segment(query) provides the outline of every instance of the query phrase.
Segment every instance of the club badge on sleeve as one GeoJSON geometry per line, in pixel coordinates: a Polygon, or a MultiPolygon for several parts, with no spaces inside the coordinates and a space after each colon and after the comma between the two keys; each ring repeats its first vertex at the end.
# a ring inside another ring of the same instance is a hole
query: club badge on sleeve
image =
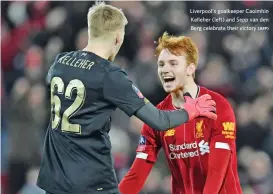
{"type": "Polygon", "coordinates": [[[146,143],[146,138],[144,136],[140,136],[139,145],[145,145],[146,143]]]}
{"type": "Polygon", "coordinates": [[[137,150],[137,152],[144,152],[146,149],[146,138],[145,137],[141,135],[139,140],[139,144],[137,150]]]}
{"type": "Polygon", "coordinates": [[[136,86],[132,85],[133,90],[134,90],[139,97],[140,98],[144,98],[143,94],[142,94],[136,86]]]}

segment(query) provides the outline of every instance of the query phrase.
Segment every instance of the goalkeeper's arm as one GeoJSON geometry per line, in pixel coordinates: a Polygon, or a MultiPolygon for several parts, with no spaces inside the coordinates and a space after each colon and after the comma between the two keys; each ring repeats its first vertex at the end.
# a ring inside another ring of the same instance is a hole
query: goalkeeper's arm
{"type": "Polygon", "coordinates": [[[152,128],[163,131],[172,128],[174,128],[182,124],[199,116],[204,116],[216,120],[217,116],[214,112],[216,111],[215,102],[211,100],[211,96],[207,95],[204,95],[198,98],[193,99],[186,97],[186,101],[182,109],[170,111],[165,111],[157,109],[152,103],[148,103],[138,110],[135,114],[136,118],[137,117],[152,128]]]}

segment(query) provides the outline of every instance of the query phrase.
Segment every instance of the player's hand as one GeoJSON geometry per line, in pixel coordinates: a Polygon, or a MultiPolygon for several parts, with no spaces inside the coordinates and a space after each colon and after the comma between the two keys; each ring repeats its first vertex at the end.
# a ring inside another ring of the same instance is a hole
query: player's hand
{"type": "Polygon", "coordinates": [[[187,112],[189,116],[189,121],[192,120],[197,117],[202,116],[215,120],[217,119],[216,110],[216,104],[214,100],[213,101],[211,97],[209,94],[205,94],[200,97],[193,99],[189,96],[188,95],[184,96],[185,100],[185,103],[183,107],[187,112]]]}

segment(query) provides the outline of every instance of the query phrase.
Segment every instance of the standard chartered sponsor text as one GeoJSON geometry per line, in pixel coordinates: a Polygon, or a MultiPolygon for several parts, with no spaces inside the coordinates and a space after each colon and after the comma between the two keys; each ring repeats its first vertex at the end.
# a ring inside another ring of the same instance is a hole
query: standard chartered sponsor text
{"type": "Polygon", "coordinates": [[[180,159],[192,157],[199,156],[199,153],[197,149],[196,151],[190,152],[184,152],[176,153],[172,152],[169,154],[169,158],[172,159],[180,159]]]}
{"type": "Polygon", "coordinates": [[[207,153],[209,153],[209,146],[207,141],[206,143],[203,139],[198,145],[197,142],[180,144],[179,145],[169,144],[169,151],[170,149],[169,158],[172,159],[181,159],[186,158],[199,156],[200,154],[203,155],[207,153]],[[189,150],[191,151],[188,151],[189,150]]]}
{"type": "Polygon", "coordinates": [[[197,142],[193,142],[195,143],[186,143],[178,145],[170,144],[169,143],[169,147],[170,151],[176,151],[188,149],[197,148],[197,142]]]}

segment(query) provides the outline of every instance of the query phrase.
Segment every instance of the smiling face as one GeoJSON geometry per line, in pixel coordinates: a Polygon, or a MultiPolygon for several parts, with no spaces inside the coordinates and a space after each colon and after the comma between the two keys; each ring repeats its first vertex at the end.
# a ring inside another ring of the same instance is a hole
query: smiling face
{"type": "Polygon", "coordinates": [[[167,93],[175,92],[178,90],[183,89],[183,87],[187,82],[188,77],[192,77],[193,74],[195,70],[195,68],[194,64],[192,64],[188,65],[185,55],[177,56],[173,54],[167,49],[163,49],[160,54],[158,58],[158,75],[160,79],[164,89],[167,93]]]}
{"type": "Polygon", "coordinates": [[[182,36],[170,36],[165,32],[158,40],[158,45],[156,49],[156,54],[158,57],[158,74],[164,89],[167,93],[175,92],[182,89],[189,80],[194,78],[197,64],[198,60],[198,50],[196,46],[192,40],[188,37],[182,36]]]}

